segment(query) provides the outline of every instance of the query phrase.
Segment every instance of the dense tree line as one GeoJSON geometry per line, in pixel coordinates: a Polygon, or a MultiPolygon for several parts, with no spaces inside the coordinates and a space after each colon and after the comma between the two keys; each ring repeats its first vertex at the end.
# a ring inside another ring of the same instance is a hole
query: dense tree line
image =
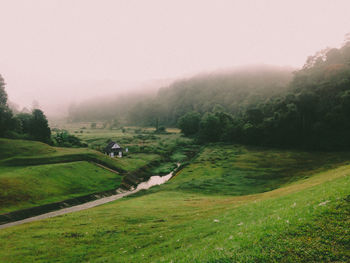
{"type": "Polygon", "coordinates": [[[325,49],[308,58],[303,68],[295,73],[293,79],[286,90],[281,94],[248,106],[238,115],[221,109],[217,110],[213,109],[201,115],[198,111],[185,113],[179,120],[179,126],[185,135],[192,135],[202,142],[211,141],[228,141],[245,143],[257,145],[267,145],[289,147],[297,147],[317,149],[343,149],[350,148],[350,42],[346,42],[341,48],[325,49]]]}
{"type": "Polygon", "coordinates": [[[224,111],[236,115],[241,114],[246,108],[260,103],[285,91],[287,85],[292,78],[292,69],[267,66],[257,66],[238,69],[225,72],[217,72],[210,74],[203,74],[187,79],[180,80],[165,88],[161,88],[155,98],[143,101],[133,106],[128,112],[127,120],[132,124],[153,125],[158,121],[161,125],[172,126],[176,126],[179,118],[188,112],[196,112],[202,115],[207,112],[211,112],[219,107],[224,111]]]}
{"type": "Polygon", "coordinates": [[[119,101],[115,100],[105,104],[97,102],[93,108],[89,103],[71,112],[71,119],[79,119],[79,112],[88,113],[84,108],[93,110],[99,114],[98,118],[89,119],[89,114],[85,114],[85,120],[106,120],[115,118],[119,119],[121,124],[129,124],[151,126],[178,126],[186,136],[191,136],[202,142],[214,142],[218,141],[235,142],[248,144],[287,147],[298,147],[316,149],[342,149],[350,147],[350,75],[350,43],[349,38],[341,48],[328,48],[320,51],[307,59],[303,68],[293,73],[291,69],[272,67],[257,67],[202,75],[178,81],[160,90],[154,98],[139,96],[119,101]]]}
{"type": "Polygon", "coordinates": [[[156,126],[157,124],[163,126],[176,126],[179,118],[189,111],[195,111],[201,114],[210,111],[219,106],[231,114],[237,114],[249,106],[263,101],[284,91],[288,82],[292,79],[292,68],[287,68],[260,66],[238,69],[225,72],[217,72],[210,74],[203,74],[187,79],[180,80],[167,87],[161,88],[156,96],[147,93],[147,92],[124,96],[111,96],[107,98],[96,99],[84,102],[78,105],[71,105],[69,112],[69,121],[107,121],[118,120],[120,125],[132,124],[133,125],[156,126]]]}
{"type": "Polygon", "coordinates": [[[49,143],[51,140],[51,133],[46,116],[44,114],[40,109],[35,109],[30,113],[22,113],[14,114],[9,107],[7,99],[7,94],[5,90],[5,83],[3,78],[0,74],[0,137],[31,139],[49,143]]]}

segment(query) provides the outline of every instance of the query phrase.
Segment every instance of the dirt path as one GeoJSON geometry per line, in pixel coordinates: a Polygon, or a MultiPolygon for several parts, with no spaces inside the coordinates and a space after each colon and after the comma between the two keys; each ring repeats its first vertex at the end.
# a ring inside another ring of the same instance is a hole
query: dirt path
{"type": "Polygon", "coordinates": [[[101,164],[91,161],[90,163],[91,163],[104,169],[116,174],[120,174],[119,175],[121,174],[117,171],[107,167],[101,164]]]}
{"type": "Polygon", "coordinates": [[[65,214],[79,211],[87,209],[113,201],[124,197],[135,193],[140,190],[132,190],[134,191],[129,191],[96,200],[72,207],[66,208],[51,212],[40,215],[13,222],[1,225],[0,224],[0,229],[3,229],[9,227],[39,220],[57,216],[65,214]]]}
{"type": "Polygon", "coordinates": [[[0,225],[0,229],[8,228],[9,227],[39,220],[57,216],[79,211],[87,209],[117,200],[129,195],[135,194],[137,191],[148,189],[153,186],[162,184],[169,180],[173,175],[174,171],[162,177],[158,176],[153,176],[146,182],[140,183],[135,190],[125,191],[118,189],[118,194],[96,200],[79,205],[61,209],[56,211],[51,212],[36,216],[17,221],[5,224],[0,225]]]}

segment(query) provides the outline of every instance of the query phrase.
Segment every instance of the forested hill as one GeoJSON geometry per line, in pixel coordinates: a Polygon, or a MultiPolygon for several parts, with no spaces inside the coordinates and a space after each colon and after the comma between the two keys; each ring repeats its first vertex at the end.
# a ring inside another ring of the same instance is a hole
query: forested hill
{"type": "Polygon", "coordinates": [[[230,114],[224,111],[209,111],[204,115],[196,112],[188,113],[181,118],[179,124],[183,132],[188,135],[192,135],[203,141],[230,141],[258,145],[266,145],[318,149],[349,149],[350,143],[350,40],[341,48],[325,49],[308,58],[303,68],[295,73],[294,77],[287,90],[279,96],[272,97],[262,103],[258,103],[251,107],[246,108],[243,114],[230,114]]]}
{"type": "Polygon", "coordinates": [[[197,111],[203,114],[218,107],[230,113],[235,113],[240,112],[248,106],[260,103],[271,97],[283,93],[292,78],[292,68],[286,68],[267,66],[257,66],[253,67],[248,67],[222,72],[215,72],[206,74],[202,74],[191,78],[179,80],[168,86],[161,88],[156,96],[147,95],[147,93],[118,97],[117,96],[103,99],[87,101],[70,108],[69,119],[73,121],[106,121],[117,119],[119,123],[139,125],[153,126],[157,124],[167,126],[176,126],[179,118],[189,111],[197,111]]]}
{"type": "MultiPolygon", "coordinates": [[[[259,67],[209,74],[205,74],[191,78],[177,81],[168,87],[162,88],[155,97],[136,96],[133,102],[124,107],[122,111],[114,111],[101,104],[99,110],[102,114],[100,120],[115,116],[122,118],[125,124],[174,126],[178,125],[185,135],[192,136],[203,142],[213,142],[218,141],[243,143],[247,144],[318,149],[345,149],[350,147],[350,90],[350,40],[340,48],[324,49],[309,57],[301,70],[294,72],[290,69],[271,67],[259,67]],[[103,114],[104,110],[110,115],[103,114]]],[[[115,102],[114,105],[126,105],[124,100],[123,104],[115,102]]]]}
{"type": "MultiPolygon", "coordinates": [[[[315,55],[308,58],[302,70],[296,72],[288,92],[281,101],[266,105],[266,107],[262,109],[264,114],[264,120],[269,119],[273,128],[270,132],[270,136],[279,136],[273,140],[279,144],[288,144],[305,145],[315,148],[348,148],[350,145],[350,139],[349,135],[350,129],[350,40],[340,48],[329,48],[319,51],[315,55]]],[[[268,130],[272,126],[268,126],[263,129],[268,130]]]]}
{"type": "Polygon", "coordinates": [[[137,93],[139,94],[122,95],[118,95],[106,97],[101,97],[88,100],[76,105],[71,105],[68,111],[69,113],[68,120],[73,122],[86,121],[105,121],[111,123],[126,123],[128,114],[130,110],[133,106],[138,104],[145,100],[149,100],[153,97],[155,97],[150,94],[146,93],[137,93]]]}
{"type": "Polygon", "coordinates": [[[258,66],[254,67],[248,67],[225,72],[217,72],[210,74],[203,74],[188,79],[180,80],[165,88],[160,89],[156,98],[151,101],[146,101],[132,108],[129,115],[129,120],[133,123],[141,123],[147,125],[152,124],[157,117],[159,123],[172,126],[176,125],[179,118],[187,112],[194,111],[204,114],[218,108],[229,113],[236,114],[250,106],[258,104],[276,95],[283,93],[286,89],[287,85],[292,78],[292,69],[268,66],[258,66]]]}

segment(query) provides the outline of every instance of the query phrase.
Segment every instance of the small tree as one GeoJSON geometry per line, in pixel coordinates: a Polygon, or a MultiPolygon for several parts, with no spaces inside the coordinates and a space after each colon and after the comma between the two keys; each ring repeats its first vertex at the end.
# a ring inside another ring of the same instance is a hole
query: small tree
{"type": "Polygon", "coordinates": [[[155,133],[166,133],[166,127],[164,126],[159,126],[157,130],[156,129],[155,133]]]}
{"type": "Polygon", "coordinates": [[[50,140],[51,135],[51,131],[48,125],[48,122],[46,117],[42,111],[38,109],[34,109],[32,114],[32,118],[30,124],[30,135],[35,139],[44,142],[49,142],[50,140]]]}
{"type": "Polygon", "coordinates": [[[5,83],[3,78],[0,74],[0,106],[6,106],[7,104],[7,94],[5,90],[5,83]]]}
{"type": "Polygon", "coordinates": [[[0,74],[0,136],[3,136],[15,128],[15,123],[11,109],[8,107],[7,100],[7,94],[5,90],[5,84],[4,80],[0,74]]]}
{"type": "Polygon", "coordinates": [[[190,136],[196,134],[199,130],[199,125],[201,118],[200,114],[196,112],[189,112],[179,118],[178,125],[182,132],[185,136],[190,136]]]}

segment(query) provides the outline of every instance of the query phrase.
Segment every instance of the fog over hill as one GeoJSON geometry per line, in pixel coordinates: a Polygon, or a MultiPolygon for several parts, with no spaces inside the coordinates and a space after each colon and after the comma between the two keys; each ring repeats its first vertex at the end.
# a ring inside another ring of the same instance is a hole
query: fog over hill
{"type": "Polygon", "coordinates": [[[51,84],[50,89],[58,90],[62,90],[62,92],[52,94],[49,90],[42,89],[38,87],[34,92],[37,93],[33,101],[28,100],[29,96],[25,93],[21,93],[17,95],[18,100],[14,102],[10,101],[10,107],[16,111],[21,111],[25,107],[30,110],[34,102],[37,102],[40,108],[44,109],[50,119],[63,118],[67,117],[69,107],[86,103],[87,102],[101,102],[102,104],[112,98],[123,96],[129,96],[133,94],[138,94],[142,95],[147,94],[156,94],[159,88],[168,85],[172,81],[169,79],[154,79],[146,81],[120,81],[109,79],[103,80],[87,80],[70,83],[60,83],[59,81],[53,85],[51,84]]]}
{"type": "Polygon", "coordinates": [[[229,0],[211,1],[194,0],[184,1],[151,0],[147,1],[87,0],[40,0],[34,1],[18,0],[14,1],[2,0],[0,6],[1,13],[0,20],[1,43],[0,48],[0,73],[7,83],[6,88],[10,101],[29,108],[35,99],[48,116],[66,113],[66,105],[73,102],[79,103],[93,97],[108,96],[116,93],[143,89],[155,82],[157,87],[168,86],[161,82],[194,75],[204,71],[211,72],[221,69],[253,64],[288,65],[299,68],[304,64],[306,57],[326,47],[339,45],[350,27],[349,11],[350,3],[346,0],[331,1],[327,0],[289,1],[266,0],[258,1],[233,1],[229,0]]]}
{"type": "Polygon", "coordinates": [[[278,94],[284,91],[292,77],[292,73],[295,69],[291,67],[282,67],[262,65],[247,66],[216,70],[211,72],[207,71],[195,75],[177,79],[170,83],[159,83],[158,89],[146,87],[129,93],[106,96],[102,96],[77,104],[71,105],[69,111],[69,119],[72,121],[103,121],[117,119],[123,123],[132,124],[154,125],[154,123],[157,118],[162,124],[175,126],[179,117],[189,111],[195,110],[200,112],[204,112],[212,109],[217,105],[223,107],[229,112],[234,113],[240,108],[278,94]]]}

